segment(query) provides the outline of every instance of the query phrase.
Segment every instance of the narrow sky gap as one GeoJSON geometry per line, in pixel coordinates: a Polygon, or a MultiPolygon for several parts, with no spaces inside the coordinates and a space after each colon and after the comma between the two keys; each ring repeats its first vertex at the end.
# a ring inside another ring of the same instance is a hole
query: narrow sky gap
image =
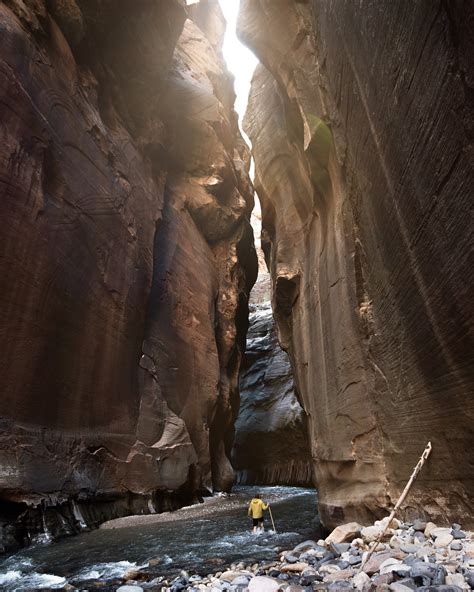
{"type": "MultiPolygon", "coordinates": [[[[220,5],[227,23],[223,49],[224,58],[228,68],[235,77],[234,87],[236,95],[235,110],[238,114],[241,131],[244,138],[249,146],[251,145],[250,140],[242,129],[242,121],[247,107],[251,81],[253,73],[258,63],[258,59],[245,45],[241,43],[236,34],[237,20],[240,4],[240,0],[219,0],[220,5]]],[[[252,221],[256,225],[255,229],[256,239],[259,245],[260,229],[260,219],[252,221]]],[[[255,194],[255,206],[254,213],[260,214],[260,204],[255,194]]],[[[254,173],[254,164],[252,159],[250,171],[250,175],[253,181],[254,173]]]]}
{"type": "Polygon", "coordinates": [[[227,23],[223,52],[228,68],[235,77],[235,86],[236,97],[235,109],[239,116],[239,121],[241,125],[247,105],[251,79],[255,68],[258,62],[256,56],[245,46],[238,39],[236,33],[237,18],[240,4],[239,0],[219,0],[223,12],[227,23]]]}

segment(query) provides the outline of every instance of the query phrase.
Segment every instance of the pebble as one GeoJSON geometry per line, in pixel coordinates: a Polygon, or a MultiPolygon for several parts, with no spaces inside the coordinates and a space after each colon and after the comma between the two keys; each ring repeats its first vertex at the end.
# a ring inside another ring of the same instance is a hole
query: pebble
{"type": "Polygon", "coordinates": [[[400,545],[400,550],[408,554],[415,554],[420,549],[420,545],[412,544],[404,544],[400,545]]]}
{"type": "Polygon", "coordinates": [[[245,586],[245,588],[248,584],[250,579],[248,576],[242,576],[242,575],[237,577],[231,582],[233,586],[245,586]]]}
{"type": "Polygon", "coordinates": [[[354,575],[354,570],[351,568],[347,568],[349,569],[342,570],[332,573],[328,574],[324,579],[325,582],[337,581],[346,580],[352,578],[354,575]]]}
{"type": "Polygon", "coordinates": [[[441,585],[437,586],[425,586],[417,588],[417,592],[462,592],[461,588],[457,586],[444,585],[441,585]]]}
{"type": "Polygon", "coordinates": [[[450,574],[446,576],[445,584],[449,585],[453,585],[461,587],[461,588],[465,586],[465,580],[463,575],[459,573],[455,573],[457,574],[450,574]]]}
{"type": "Polygon", "coordinates": [[[124,585],[117,588],[116,592],[144,592],[143,588],[139,586],[128,585],[124,585]]]}
{"type": "Polygon", "coordinates": [[[425,530],[427,526],[427,522],[420,519],[416,519],[413,524],[413,529],[416,531],[425,531],[425,530]]]}
{"type": "Polygon", "coordinates": [[[406,578],[390,584],[389,589],[392,592],[411,592],[416,586],[412,578],[406,578]]]}
{"type": "Polygon", "coordinates": [[[466,538],[466,533],[459,529],[454,529],[451,531],[451,535],[452,535],[454,539],[462,539],[466,538]]]}
{"type": "Polygon", "coordinates": [[[434,544],[435,548],[443,548],[449,546],[453,540],[453,536],[448,532],[444,532],[438,535],[437,534],[434,544]]]}
{"type": "Polygon", "coordinates": [[[432,531],[437,528],[436,524],[435,524],[432,522],[427,522],[424,532],[424,534],[427,538],[428,537],[430,536],[432,531]]]}
{"type": "Polygon", "coordinates": [[[426,541],[426,538],[423,532],[417,532],[419,531],[415,532],[413,536],[414,538],[414,542],[416,542],[416,541],[421,543],[426,541]]]}
{"type": "Polygon", "coordinates": [[[461,542],[456,541],[452,543],[451,542],[450,549],[453,551],[461,551],[463,548],[463,546],[461,542]]]}
{"type": "Polygon", "coordinates": [[[276,592],[280,589],[281,583],[274,579],[266,576],[256,576],[250,580],[248,588],[250,592],[276,592]]]}
{"type": "Polygon", "coordinates": [[[298,573],[302,572],[307,568],[309,567],[307,563],[299,562],[301,563],[287,564],[282,566],[280,570],[284,573],[293,572],[298,572],[298,573]]]}
{"type": "Polygon", "coordinates": [[[357,590],[361,591],[363,590],[365,585],[369,583],[371,581],[369,576],[364,572],[359,572],[353,579],[353,584],[356,588],[357,590]]]}
{"type": "Polygon", "coordinates": [[[401,561],[397,559],[393,558],[390,557],[381,563],[378,570],[381,574],[383,574],[391,572],[396,565],[397,567],[401,565],[401,561]]]}
{"type": "MultiPolygon", "coordinates": [[[[294,553],[301,553],[310,549],[321,548],[316,542],[311,540],[307,540],[297,545],[293,550],[294,553]]],[[[324,548],[321,549],[324,551],[324,548]]]]}
{"type": "Polygon", "coordinates": [[[329,545],[331,543],[343,543],[354,539],[359,536],[361,529],[361,525],[355,522],[351,522],[337,527],[332,531],[330,535],[326,538],[325,543],[329,545]]]}

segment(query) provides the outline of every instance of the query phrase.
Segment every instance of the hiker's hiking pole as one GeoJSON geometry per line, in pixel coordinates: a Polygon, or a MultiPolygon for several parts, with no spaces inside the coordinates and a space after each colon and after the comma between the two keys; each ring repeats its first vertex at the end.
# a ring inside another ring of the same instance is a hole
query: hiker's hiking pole
{"type": "Polygon", "coordinates": [[[276,534],[276,530],[275,526],[271,509],[270,505],[268,505],[268,508],[272,524],[273,528],[273,530],[276,534]]]}
{"type": "Polygon", "coordinates": [[[414,469],[410,478],[391,513],[383,530],[377,538],[374,545],[362,563],[358,573],[362,572],[364,567],[378,546],[389,526],[399,508],[405,499],[413,483],[431,452],[432,448],[431,442],[428,443],[422,455],[414,469]]]}

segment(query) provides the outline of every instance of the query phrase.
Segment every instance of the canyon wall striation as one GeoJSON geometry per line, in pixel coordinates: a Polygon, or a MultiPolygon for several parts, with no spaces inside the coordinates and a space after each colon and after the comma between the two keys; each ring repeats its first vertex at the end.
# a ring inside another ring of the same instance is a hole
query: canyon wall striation
{"type": "Polygon", "coordinates": [[[473,524],[474,465],[472,456],[474,401],[471,395],[474,384],[472,218],[474,175],[474,12],[470,2],[391,2],[339,0],[242,0],[239,24],[240,38],[255,51],[262,63],[255,73],[244,127],[252,140],[256,169],[256,186],[262,205],[264,249],[272,277],[274,313],[282,346],[288,350],[307,417],[322,521],[328,527],[350,520],[366,522],[383,515],[395,503],[427,442],[432,441],[433,453],[403,507],[406,517],[422,514],[443,522],[456,519],[473,524]]]}
{"type": "Polygon", "coordinates": [[[55,534],[95,524],[111,516],[173,507],[207,491],[229,489],[234,481],[230,459],[233,425],[238,409],[238,376],[248,322],[248,295],[258,270],[249,218],[254,202],[248,175],[249,154],[237,128],[232,81],[220,54],[225,23],[216,0],[207,0],[186,9],[184,0],[129,2],[122,0],[6,0],[0,3],[0,192],[0,279],[0,390],[0,483],[2,542],[8,549],[47,527],[55,534]]]}

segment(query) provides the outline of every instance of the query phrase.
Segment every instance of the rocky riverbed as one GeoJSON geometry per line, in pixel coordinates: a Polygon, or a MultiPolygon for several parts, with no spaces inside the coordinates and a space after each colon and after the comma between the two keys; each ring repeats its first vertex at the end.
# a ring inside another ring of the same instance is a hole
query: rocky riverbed
{"type": "Polygon", "coordinates": [[[152,577],[154,561],[150,561],[148,567],[126,573],[120,583],[110,589],[119,592],[142,592],[148,590],[179,592],[186,590],[193,592],[293,592],[356,590],[363,592],[408,592],[415,590],[426,592],[457,592],[474,589],[474,533],[462,530],[461,524],[454,524],[449,527],[438,527],[435,523],[416,520],[411,523],[402,523],[394,519],[384,537],[367,561],[367,556],[387,521],[377,521],[374,525],[365,527],[353,522],[336,528],[325,540],[308,540],[283,553],[275,561],[241,562],[217,567],[214,573],[203,576],[182,571],[174,577],[152,577]]]}

